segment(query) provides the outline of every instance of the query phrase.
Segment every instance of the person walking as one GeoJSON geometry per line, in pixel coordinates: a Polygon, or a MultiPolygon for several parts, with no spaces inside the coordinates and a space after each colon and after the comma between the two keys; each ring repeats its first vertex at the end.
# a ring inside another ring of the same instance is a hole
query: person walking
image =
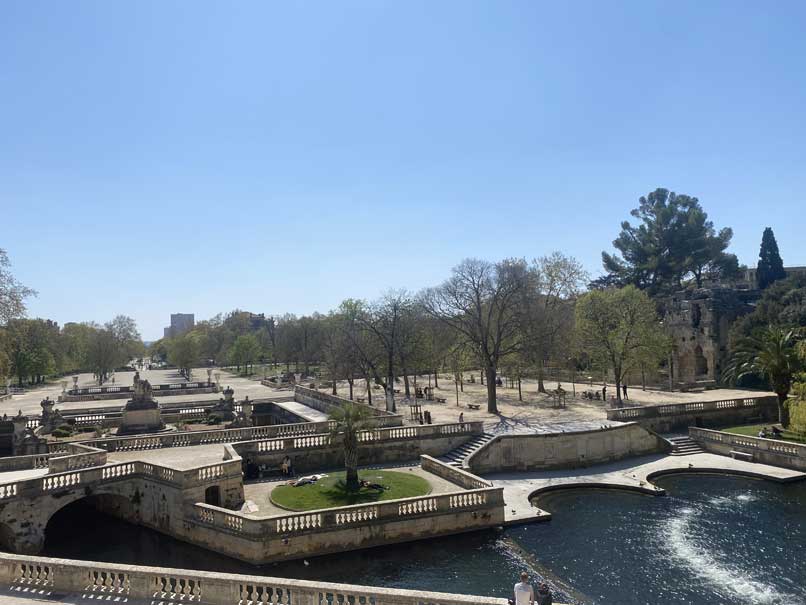
{"type": "Polygon", "coordinates": [[[528,581],[528,576],[527,572],[522,572],[520,576],[520,582],[514,585],[514,605],[534,605],[535,601],[535,597],[532,585],[528,581]]]}
{"type": "Polygon", "coordinates": [[[463,412],[460,412],[459,418],[459,422],[460,424],[464,422],[464,417],[463,412]]]}
{"type": "Polygon", "coordinates": [[[607,384],[605,383],[602,389],[602,400],[606,402],[607,400],[606,391],[607,393],[607,384]]]}
{"type": "Polygon", "coordinates": [[[553,601],[552,594],[549,588],[546,583],[541,583],[538,588],[536,599],[536,605],[552,605],[553,601]]]}
{"type": "Polygon", "coordinates": [[[622,386],[623,397],[624,399],[628,399],[627,390],[627,386],[625,382],[622,386]]]}

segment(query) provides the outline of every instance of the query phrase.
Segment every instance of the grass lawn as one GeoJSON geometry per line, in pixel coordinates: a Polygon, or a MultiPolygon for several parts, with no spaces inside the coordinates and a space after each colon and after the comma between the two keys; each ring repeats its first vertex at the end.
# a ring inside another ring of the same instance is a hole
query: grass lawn
{"type": "MultiPolygon", "coordinates": [[[[722,429],[720,429],[726,432],[736,434],[748,436],[757,437],[760,430],[764,427],[770,428],[772,425],[768,423],[766,424],[759,424],[739,426],[722,429]]],[[[783,440],[801,443],[806,443],[806,438],[790,431],[784,429],[782,437],[783,440]]]]}
{"type": "Polygon", "coordinates": [[[410,473],[380,470],[359,470],[359,479],[364,479],[372,483],[378,483],[389,488],[383,491],[364,489],[354,493],[348,493],[345,488],[345,472],[328,473],[328,477],[311,484],[295,487],[288,485],[275,487],[270,496],[272,502],[278,506],[295,511],[320,509],[426,495],[432,490],[428,481],[420,476],[410,473]]]}

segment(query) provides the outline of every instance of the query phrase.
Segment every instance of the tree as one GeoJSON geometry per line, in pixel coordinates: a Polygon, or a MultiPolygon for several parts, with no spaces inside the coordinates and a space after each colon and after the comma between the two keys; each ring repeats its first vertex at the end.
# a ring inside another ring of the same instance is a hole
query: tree
{"type": "Polygon", "coordinates": [[[700,287],[704,276],[729,277],[738,270],[738,261],[734,255],[725,252],[732,238],[732,232],[728,227],[716,233],[713,223],[709,221],[697,198],[672,192],[659,188],[639,200],[639,207],[630,213],[641,222],[635,227],[627,220],[621,223],[621,232],[613,244],[621,255],[602,252],[603,265],[607,275],[593,283],[594,287],[622,286],[631,284],[641,289],[646,289],[653,295],[680,287],[684,278],[692,277],[700,287]]]}
{"type": "Polygon", "coordinates": [[[734,351],[724,371],[724,379],[734,384],[743,377],[751,375],[763,377],[777,395],[778,401],[779,422],[786,428],[789,424],[789,414],[787,400],[794,378],[804,366],[798,354],[798,333],[795,329],[776,326],[770,326],[740,341],[734,351]]]}
{"type": "Polygon", "coordinates": [[[575,314],[577,340],[582,349],[603,367],[613,371],[616,387],[616,399],[621,403],[621,387],[625,375],[649,356],[659,357],[658,351],[665,349],[669,346],[669,340],[664,334],[658,320],[654,304],[645,293],[631,285],[620,289],[595,290],[582,295],[577,302],[575,314]]]}
{"type": "Polygon", "coordinates": [[[759,256],[759,260],[757,265],[756,280],[758,288],[763,290],[776,281],[786,278],[786,274],[775,237],[771,227],[766,227],[763,233],[759,256]]]}
{"type": "MultiPolygon", "coordinates": [[[[528,287],[523,290],[521,300],[522,329],[524,334],[523,362],[537,365],[538,391],[545,393],[544,378],[545,361],[550,357],[558,358],[564,343],[570,342],[570,334],[573,323],[573,304],[589,277],[587,273],[578,261],[559,252],[555,252],[550,255],[534,260],[530,266],[528,287]]],[[[520,369],[523,364],[517,362],[513,367],[520,369]]]]}
{"type": "Polygon", "coordinates": [[[167,341],[167,357],[170,363],[176,366],[185,377],[189,380],[191,379],[192,369],[199,361],[201,353],[201,344],[199,336],[194,331],[172,338],[167,341]]]}
{"type": "Polygon", "coordinates": [[[526,283],[526,263],[521,260],[506,260],[495,264],[477,259],[466,259],[452,270],[453,275],[440,286],[425,290],[420,297],[421,304],[427,313],[456,330],[471,344],[477,357],[483,366],[487,379],[487,408],[490,413],[498,413],[497,405],[496,378],[499,361],[506,356],[519,350],[522,334],[519,321],[518,308],[520,294],[526,283]]]}
{"type": "Polygon", "coordinates": [[[87,361],[89,369],[96,375],[99,384],[103,384],[107,379],[112,370],[114,370],[121,358],[121,352],[119,348],[119,344],[115,337],[114,333],[109,329],[90,324],[94,328],[88,344],[87,355],[87,361]]]}
{"type": "Polygon", "coordinates": [[[4,249],[0,249],[0,324],[4,324],[15,318],[21,317],[25,315],[26,308],[24,302],[26,298],[37,295],[35,291],[22,285],[14,278],[9,269],[11,265],[6,252],[4,249]]]}
{"type": "Polygon", "coordinates": [[[359,445],[358,432],[370,428],[372,415],[368,407],[360,404],[352,403],[346,403],[333,409],[330,415],[332,426],[330,433],[332,442],[340,439],[343,445],[346,475],[346,490],[359,491],[358,468],[358,449],[359,445]]]}
{"type": "Polygon", "coordinates": [[[244,373],[248,373],[248,366],[254,362],[260,354],[260,345],[256,337],[252,334],[245,334],[237,337],[230,351],[230,361],[238,366],[238,372],[243,365],[244,373]]]}

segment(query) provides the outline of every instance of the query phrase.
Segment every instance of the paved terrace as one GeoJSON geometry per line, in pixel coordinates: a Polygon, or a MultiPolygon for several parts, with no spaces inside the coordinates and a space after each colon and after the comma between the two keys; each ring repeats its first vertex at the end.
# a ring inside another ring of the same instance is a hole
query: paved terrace
{"type": "Polygon", "coordinates": [[[665,491],[654,485],[651,480],[658,476],[680,472],[705,472],[740,475],[780,482],[788,482],[806,479],[806,474],[778,467],[738,460],[729,457],[706,453],[683,456],[658,455],[629,459],[582,469],[501,473],[485,475],[486,479],[492,482],[494,486],[504,488],[505,518],[506,524],[512,524],[550,519],[550,513],[532,505],[531,498],[537,493],[566,488],[616,488],[627,489],[653,495],[663,495],[665,491]]]}

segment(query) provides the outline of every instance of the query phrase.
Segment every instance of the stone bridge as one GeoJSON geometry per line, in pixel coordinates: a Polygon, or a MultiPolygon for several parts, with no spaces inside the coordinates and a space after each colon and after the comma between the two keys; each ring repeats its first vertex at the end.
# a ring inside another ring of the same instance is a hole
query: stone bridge
{"type": "Polygon", "coordinates": [[[38,457],[48,466],[1,474],[0,490],[0,544],[6,549],[21,553],[38,553],[43,546],[48,522],[60,509],[85,498],[100,510],[128,521],[174,535],[181,535],[186,506],[201,502],[228,507],[238,506],[244,501],[240,458],[227,446],[219,446],[219,461],[195,466],[189,469],[174,468],[140,460],[117,462],[108,462],[106,452],[97,450],[60,457],[38,457]]]}

